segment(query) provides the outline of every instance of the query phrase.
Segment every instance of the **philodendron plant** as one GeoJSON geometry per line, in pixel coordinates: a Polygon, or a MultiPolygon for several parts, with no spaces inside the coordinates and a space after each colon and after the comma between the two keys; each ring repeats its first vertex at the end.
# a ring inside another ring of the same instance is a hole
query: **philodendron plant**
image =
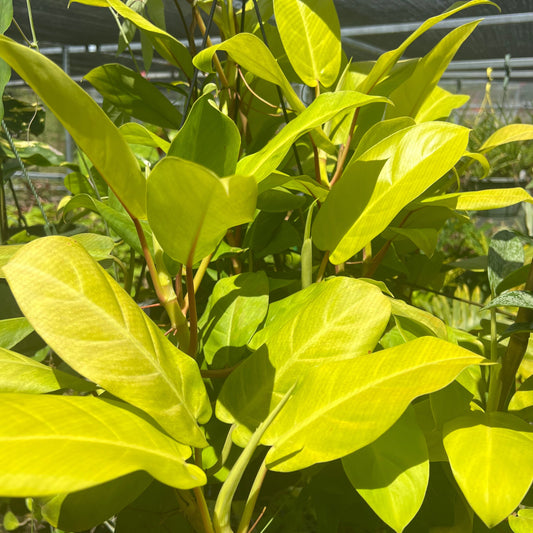
{"type": "MultiPolygon", "coordinates": [[[[32,518],[64,531],[83,531],[102,524],[118,533],[174,531],[216,533],[260,531],[323,532],[531,531],[533,450],[531,378],[515,393],[528,371],[522,364],[528,334],[524,325],[509,342],[495,334],[487,351],[477,339],[408,304],[409,286],[435,286],[444,275],[436,247],[439,230],[448,218],[532,200],[522,188],[460,192],[459,170],[472,163],[488,169],[484,153],[503,143],[533,138],[533,126],[514,124],[496,132],[476,154],[468,151],[469,130],[445,119],[468,99],[438,87],[440,76],[479,21],[453,28],[424,58],[402,60],[412,42],[439,22],[472,6],[498,7],[486,0],[459,2],[424,23],[397,48],[370,62],[348,61],[341,48],[339,21],[332,0],[252,0],[237,10],[230,1],[190,1],[193,19],[205,35],[203,50],[189,49],[166,31],[161,1],[79,0],[112,11],[120,22],[122,47],[140,30],[146,76],[115,63],[91,70],[85,78],[104,96],[102,108],[58,67],[35,50],[0,36],[0,57],[29,84],[70,133],[81,153],[66,182],[72,193],[59,206],[64,218],[83,210],[95,212],[107,223],[108,235],[49,236],[21,245],[0,247],[1,271],[23,315],[0,321],[0,496],[11,525],[18,500],[26,497],[32,518]],[[179,84],[161,87],[150,81],[149,67],[154,50],[182,76],[179,84]],[[34,329],[47,348],[37,354],[10,350],[34,329]],[[130,247],[129,267],[113,255],[118,240],[130,247]],[[207,35],[213,20],[223,40],[212,47],[207,35]],[[313,101],[304,103],[294,86],[309,86],[313,101]],[[148,315],[138,302],[141,298],[158,307],[148,315]],[[136,257],[144,264],[134,291],[136,257]]],[[[525,262],[503,252],[490,271],[504,279],[525,262]]],[[[528,278],[519,268],[513,287],[528,278]]]]}

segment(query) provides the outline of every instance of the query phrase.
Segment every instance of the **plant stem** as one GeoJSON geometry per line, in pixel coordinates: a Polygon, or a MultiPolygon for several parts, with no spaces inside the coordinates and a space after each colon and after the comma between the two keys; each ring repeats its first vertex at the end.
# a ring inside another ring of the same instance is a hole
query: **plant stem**
{"type": "MultiPolygon", "coordinates": [[[[489,368],[489,374],[490,378],[488,395],[486,409],[488,413],[496,410],[498,405],[501,389],[501,382],[499,376],[500,370],[500,366],[495,364],[489,368]]],[[[491,330],[490,353],[490,358],[491,362],[496,363],[498,362],[498,353],[497,330],[496,311],[492,307],[491,312],[491,330]]]]}
{"type": "Polygon", "coordinates": [[[357,108],[354,113],[348,137],[345,144],[341,148],[338,158],[335,172],[330,182],[330,187],[332,187],[341,176],[343,171],[344,167],[349,151],[359,114],[361,108],[357,108]]]}
{"type": "Polygon", "coordinates": [[[329,251],[326,251],[322,259],[317,276],[316,281],[318,283],[322,281],[328,262],[329,258],[329,251]]]}
{"type": "Polygon", "coordinates": [[[222,486],[215,504],[214,517],[215,533],[233,533],[230,524],[231,504],[239,483],[262,437],[277,415],[285,405],[291,396],[296,385],[293,385],[266,419],[260,424],[251,437],[248,443],[238,458],[222,486]]]}
{"type": "Polygon", "coordinates": [[[252,485],[248,498],[246,502],[244,511],[236,533],[247,533],[248,529],[262,485],[268,471],[266,467],[265,460],[263,460],[252,485]]]}
{"type": "Polygon", "coordinates": [[[32,13],[31,3],[30,0],[26,0],[28,16],[32,37],[32,42],[30,46],[38,50],[39,49],[34,24],[32,13]]]}
{"type": "MultiPolygon", "coordinates": [[[[202,487],[194,487],[193,491],[202,521],[203,527],[205,533],[214,533],[212,521],[209,512],[205,498],[204,492],[202,487]]],[[[200,468],[202,468],[202,453],[200,449],[196,448],[194,452],[195,454],[195,464],[200,468]]]]}
{"type": "Polygon", "coordinates": [[[189,305],[190,341],[189,340],[188,354],[195,359],[196,355],[198,334],[197,327],[197,314],[193,271],[191,262],[189,261],[186,267],[186,273],[187,293],[189,305]]]}
{"type": "MultiPolygon", "coordinates": [[[[203,259],[194,277],[194,293],[196,293],[201,283],[213,256],[213,252],[211,254],[203,259]]],[[[183,312],[186,313],[189,308],[189,303],[188,292],[184,298],[183,312]]]]}
{"type": "Polygon", "coordinates": [[[191,54],[195,54],[196,50],[193,36],[189,30],[184,16],[183,11],[180,6],[178,0],[173,0],[176,8],[179,14],[184,30],[186,33],[190,48],[191,54]]]}
{"type": "MultiPolygon", "coordinates": [[[[516,373],[519,368],[527,349],[530,333],[528,332],[515,333],[510,337],[502,363],[502,367],[500,373],[501,389],[498,404],[498,409],[503,410],[508,405],[509,397],[512,392],[516,377],[516,373]]],[[[528,308],[520,307],[516,317],[516,323],[533,322],[533,310],[528,308]]],[[[526,291],[533,291],[533,261],[530,265],[529,275],[525,287],[526,291]]]]}

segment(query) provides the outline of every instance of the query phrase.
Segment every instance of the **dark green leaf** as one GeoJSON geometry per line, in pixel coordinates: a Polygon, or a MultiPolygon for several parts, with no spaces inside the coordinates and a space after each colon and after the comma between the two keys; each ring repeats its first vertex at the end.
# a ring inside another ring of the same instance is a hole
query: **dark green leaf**
{"type": "Polygon", "coordinates": [[[120,64],[106,64],[90,71],[85,77],[98,91],[105,99],[119,109],[140,120],[166,128],[178,128],[181,121],[181,115],[177,109],[153,84],[136,72],[120,64]]]}
{"type": "Polygon", "coordinates": [[[488,274],[490,286],[494,297],[497,293],[497,288],[501,281],[524,264],[524,251],[521,239],[514,233],[508,230],[501,230],[492,237],[489,250],[488,259],[488,274]]]}
{"type": "Polygon", "coordinates": [[[483,310],[496,307],[522,307],[530,309],[533,309],[533,293],[529,291],[523,291],[517,290],[515,291],[507,291],[492,299],[490,303],[485,306],[483,310]]]}

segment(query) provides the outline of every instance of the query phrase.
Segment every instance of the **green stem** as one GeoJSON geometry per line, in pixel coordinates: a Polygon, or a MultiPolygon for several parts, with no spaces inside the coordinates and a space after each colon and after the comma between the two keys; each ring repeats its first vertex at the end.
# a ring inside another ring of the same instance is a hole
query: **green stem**
{"type": "MultiPolygon", "coordinates": [[[[486,408],[487,412],[495,411],[497,409],[501,388],[501,382],[499,378],[500,366],[494,363],[489,369],[489,389],[486,408]]],[[[490,358],[491,362],[496,363],[498,362],[498,353],[497,330],[496,312],[495,309],[491,309],[491,331],[490,354],[490,358]]]]}
{"type": "Polygon", "coordinates": [[[237,533],[247,533],[248,529],[262,485],[268,471],[266,467],[265,460],[263,460],[252,485],[248,498],[246,502],[244,511],[238,528],[237,533]]]}
{"type": "Polygon", "coordinates": [[[128,271],[126,276],[124,280],[124,290],[129,294],[131,294],[131,290],[133,283],[134,274],[135,266],[135,252],[133,248],[131,248],[130,253],[130,258],[128,271]]]}
{"type": "Polygon", "coordinates": [[[322,259],[317,276],[316,281],[318,283],[322,281],[328,263],[329,257],[329,251],[326,251],[322,259]]]}
{"type": "Polygon", "coordinates": [[[8,232],[7,211],[7,207],[6,203],[5,194],[3,174],[3,170],[0,164],[0,244],[6,244],[8,239],[8,232]]]}
{"type": "Polygon", "coordinates": [[[248,443],[235,463],[228,476],[222,486],[215,504],[214,517],[215,533],[233,533],[230,524],[231,504],[239,483],[262,437],[277,415],[285,405],[291,396],[295,386],[293,385],[266,419],[258,427],[251,437],[248,443]]]}
{"type": "Polygon", "coordinates": [[[198,334],[197,325],[197,314],[193,272],[192,265],[189,261],[186,267],[186,273],[187,293],[189,305],[190,341],[189,340],[188,354],[195,359],[196,355],[198,334]]]}
{"type": "Polygon", "coordinates": [[[330,182],[330,187],[332,187],[341,177],[348,154],[353,137],[359,114],[361,108],[357,108],[354,114],[350,128],[348,137],[345,144],[341,148],[337,162],[335,173],[330,182]]]}
{"type": "Polygon", "coordinates": [[[34,24],[32,13],[31,3],[30,0],[26,0],[28,15],[31,32],[32,36],[32,40],[31,47],[36,49],[38,50],[39,49],[34,24]]]}
{"type": "MultiPolygon", "coordinates": [[[[209,511],[205,498],[204,492],[202,487],[194,487],[193,490],[202,522],[205,533],[214,533],[212,521],[210,516],[209,511]]],[[[199,468],[203,468],[202,461],[202,453],[200,449],[195,449],[195,463],[199,468]]]]}
{"type": "Polygon", "coordinates": [[[232,446],[232,435],[235,425],[232,425],[226,437],[220,457],[215,464],[206,470],[206,475],[213,475],[221,469],[225,464],[229,456],[232,446]]]}

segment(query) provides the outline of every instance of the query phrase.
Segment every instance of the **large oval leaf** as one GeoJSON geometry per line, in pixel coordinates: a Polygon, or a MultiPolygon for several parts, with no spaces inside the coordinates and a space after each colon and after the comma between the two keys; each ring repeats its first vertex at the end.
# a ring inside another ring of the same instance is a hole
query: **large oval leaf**
{"type": "Polygon", "coordinates": [[[527,190],[519,187],[512,188],[492,189],[454,193],[435,197],[424,198],[419,205],[432,206],[439,206],[451,208],[457,210],[466,210],[471,211],[495,209],[512,205],[525,201],[529,203],[533,203],[533,199],[527,190]]]}
{"type": "Polygon", "coordinates": [[[181,114],[161,92],[156,86],[136,72],[120,64],[104,64],[93,69],[84,76],[108,102],[136,119],[166,128],[178,129],[181,122],[181,114]]]}
{"type": "Polygon", "coordinates": [[[211,295],[207,308],[199,324],[202,331],[203,352],[207,363],[219,368],[233,366],[247,353],[246,346],[252,336],[267,314],[269,285],[267,275],[263,272],[251,272],[220,279],[216,284],[211,295]]]}
{"type": "Polygon", "coordinates": [[[528,423],[510,414],[501,412],[483,413],[477,412],[451,421],[444,426],[444,444],[455,479],[472,508],[489,528],[494,527],[512,513],[518,506],[527,492],[533,480],[533,430],[528,423]]]}
{"type": "Polygon", "coordinates": [[[135,414],[121,407],[118,402],[108,402],[92,397],[73,397],[48,395],[0,394],[0,454],[2,458],[2,468],[0,472],[1,495],[10,497],[45,496],[85,489],[138,470],[144,470],[160,481],[174,487],[186,489],[202,485],[206,482],[205,474],[198,467],[184,462],[191,454],[190,448],[175,441],[135,414]]]}
{"type": "Polygon", "coordinates": [[[257,186],[253,177],[237,175],[225,178],[219,178],[210,170],[198,164],[168,155],[155,166],[149,177],[147,201],[150,225],[158,241],[169,256],[183,264],[195,263],[212,253],[229,228],[252,220],[255,210],[257,191],[257,186]]]}
{"type": "Polygon", "coordinates": [[[93,261],[80,245],[65,237],[48,237],[28,243],[4,268],[8,282],[20,307],[37,332],[60,357],[81,374],[123,400],[136,406],[149,414],[171,435],[181,442],[201,447],[207,443],[195,420],[207,421],[211,413],[209,401],[196,363],[170,343],[160,330],[110,276],[93,261]]]}
{"type": "Polygon", "coordinates": [[[211,99],[211,95],[204,95],[195,102],[189,114],[185,123],[173,140],[167,155],[178,157],[201,164],[214,172],[219,176],[227,176],[235,173],[241,141],[239,130],[233,121],[219,110],[211,99]]]}
{"type": "Polygon", "coordinates": [[[33,331],[33,327],[29,323],[25,317],[17,317],[8,319],[0,320],[0,348],[10,349],[26,337],[33,331]]]}
{"type": "Polygon", "coordinates": [[[429,467],[428,452],[424,435],[417,422],[414,410],[410,407],[393,426],[374,442],[343,458],[342,462],[345,471],[353,486],[379,517],[398,533],[400,533],[414,517],[422,505],[429,480],[429,467]]]}
{"type": "Polygon", "coordinates": [[[283,45],[292,66],[302,81],[308,86],[315,87],[319,83],[326,87],[331,87],[337,78],[341,64],[341,51],[340,26],[333,0],[274,0],[274,11],[278,28],[283,45]]]}
{"type": "Polygon", "coordinates": [[[340,180],[332,189],[317,215],[313,227],[313,241],[319,249],[331,251],[330,259],[333,264],[342,263],[359,251],[384,230],[397,214],[409,203],[414,200],[454,166],[464,153],[468,142],[469,130],[461,126],[439,122],[430,122],[416,125],[400,136],[393,135],[390,142],[398,143],[391,146],[392,154],[385,164],[382,160],[366,161],[357,161],[348,167],[340,180]]]}
{"type": "MultiPolygon", "coordinates": [[[[407,343],[385,350],[311,368],[303,380],[293,375],[293,383],[299,381],[299,386],[288,404],[280,413],[266,433],[262,443],[273,445],[266,458],[267,466],[276,471],[291,471],[309,466],[315,463],[333,460],[353,452],[372,442],[384,433],[403,413],[411,401],[420,396],[440,389],[447,385],[466,367],[483,362],[483,358],[465,349],[433,337],[423,337],[407,343]]],[[[278,392],[275,387],[275,400],[278,392]]]]}
{"type": "Polygon", "coordinates": [[[146,214],[145,200],[146,188],[145,179],[133,154],[124,138],[120,134],[117,128],[88,94],[53,62],[34,50],[18,44],[4,36],[0,36],[0,55],[32,88],[39,96],[47,107],[54,113],[114,192],[131,213],[138,218],[145,218],[146,214]]]}
{"type": "Polygon", "coordinates": [[[252,430],[266,417],[275,403],[287,392],[297,379],[302,378],[315,366],[319,366],[330,360],[339,360],[356,357],[374,349],[389,320],[391,307],[388,300],[377,287],[362,281],[346,278],[336,278],[324,283],[313,285],[277,303],[267,321],[267,326],[256,334],[251,344],[255,348],[262,347],[236,369],[226,381],[217,403],[217,416],[224,421],[232,423],[238,420],[239,426],[233,435],[240,444],[244,443],[252,430]]]}

